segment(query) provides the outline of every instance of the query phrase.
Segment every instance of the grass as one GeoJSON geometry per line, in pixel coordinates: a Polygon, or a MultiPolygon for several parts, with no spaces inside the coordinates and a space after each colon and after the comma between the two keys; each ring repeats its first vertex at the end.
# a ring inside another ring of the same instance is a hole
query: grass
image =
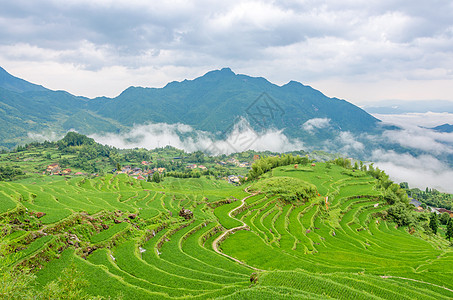
{"type": "Polygon", "coordinates": [[[115,224],[111,226],[107,229],[96,234],[92,236],[91,237],[91,243],[95,244],[106,240],[110,238],[116,234],[124,230],[129,227],[129,223],[118,223],[120,224],[115,224]]]}

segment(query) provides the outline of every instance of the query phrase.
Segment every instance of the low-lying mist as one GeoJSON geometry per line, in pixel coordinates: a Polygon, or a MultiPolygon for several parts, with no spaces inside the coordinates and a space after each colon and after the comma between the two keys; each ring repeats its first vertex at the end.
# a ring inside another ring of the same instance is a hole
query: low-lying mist
{"type": "Polygon", "coordinates": [[[193,129],[191,126],[183,124],[173,124],[159,123],[143,125],[136,125],[130,131],[119,134],[110,133],[104,134],[94,134],[90,136],[100,143],[113,146],[119,148],[142,148],[151,149],[168,145],[184,150],[187,152],[202,151],[212,155],[228,154],[245,151],[250,149],[258,151],[262,151],[267,150],[277,152],[283,152],[303,149],[304,147],[301,141],[294,139],[290,140],[281,130],[269,129],[264,132],[258,133],[252,129],[245,119],[241,119],[226,136],[224,139],[219,139],[210,133],[193,129]]]}

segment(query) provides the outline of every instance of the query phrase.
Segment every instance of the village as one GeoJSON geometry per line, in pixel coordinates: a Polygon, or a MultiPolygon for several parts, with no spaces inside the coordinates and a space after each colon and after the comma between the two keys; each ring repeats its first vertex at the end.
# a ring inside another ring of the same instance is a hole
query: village
{"type": "MultiPolygon", "coordinates": [[[[139,180],[147,180],[153,176],[156,172],[164,177],[168,169],[164,167],[152,167],[152,161],[141,161],[141,167],[136,167],[129,165],[124,166],[119,169],[112,169],[109,173],[121,174],[125,174],[139,180]]],[[[73,172],[72,168],[63,168],[57,163],[52,163],[46,167],[46,170],[41,174],[52,176],[67,176],[71,175],[80,176],[99,176],[95,173],[73,172]]],[[[232,166],[246,169],[250,169],[252,162],[241,162],[235,158],[230,158],[225,161],[216,161],[211,167],[216,165],[224,167],[232,166]]],[[[243,175],[231,174],[227,176],[220,177],[220,179],[225,180],[234,185],[239,185],[242,180],[247,178],[243,175]]],[[[200,172],[209,170],[209,168],[203,164],[189,163],[184,168],[186,172],[199,170],[200,172]]],[[[260,157],[256,157],[254,160],[258,159],[260,157]]]]}
{"type": "Polygon", "coordinates": [[[426,205],[417,200],[413,199],[410,199],[410,204],[414,205],[415,206],[415,210],[421,212],[427,210],[432,213],[437,213],[435,214],[440,215],[444,213],[448,213],[451,218],[453,218],[453,212],[444,208],[440,208],[429,206],[426,205]]]}

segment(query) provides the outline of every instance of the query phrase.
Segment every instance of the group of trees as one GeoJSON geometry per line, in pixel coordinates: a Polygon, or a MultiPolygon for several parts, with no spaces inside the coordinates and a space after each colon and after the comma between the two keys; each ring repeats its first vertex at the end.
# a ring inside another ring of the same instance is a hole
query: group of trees
{"type": "Polygon", "coordinates": [[[11,167],[12,166],[1,166],[0,164],[0,181],[6,181],[15,179],[17,176],[24,175],[24,173],[19,167],[15,166],[11,167]]]}
{"type": "Polygon", "coordinates": [[[444,213],[439,216],[437,213],[434,212],[430,214],[429,221],[428,225],[434,234],[437,234],[440,224],[445,225],[446,225],[446,229],[445,236],[450,242],[453,235],[453,221],[449,214],[448,213],[444,213]]]}
{"type": "MultiPolygon", "coordinates": [[[[214,164],[219,161],[226,161],[232,156],[225,156],[213,157],[205,155],[203,152],[199,151],[188,153],[170,146],[149,150],[136,148],[132,149],[118,149],[114,147],[107,146],[96,143],[93,139],[81,134],[74,132],[69,132],[62,140],[55,142],[46,141],[41,143],[35,142],[23,146],[19,146],[13,151],[20,152],[28,150],[41,153],[41,157],[48,161],[57,162],[61,168],[75,168],[80,169],[87,173],[93,173],[102,174],[105,172],[109,172],[114,169],[121,169],[121,166],[129,165],[133,168],[138,167],[147,169],[160,168],[165,168],[168,176],[183,178],[206,176],[210,176],[223,177],[231,174],[231,168],[214,164]],[[188,163],[204,164],[209,163],[215,165],[204,171],[198,170],[192,172],[186,168],[188,163]],[[143,160],[147,162],[146,166],[142,165],[143,160]]],[[[5,174],[4,179],[8,179],[13,178],[10,173],[10,168],[4,172],[5,174]]],[[[247,157],[252,156],[257,152],[252,151],[245,156],[247,157]]]]}
{"type": "Polygon", "coordinates": [[[421,190],[417,188],[410,189],[407,183],[403,182],[403,183],[399,184],[406,190],[408,195],[413,198],[429,206],[444,208],[449,210],[453,210],[453,195],[451,194],[439,192],[439,190],[426,188],[425,190],[421,190]]]}
{"type": "Polygon", "coordinates": [[[182,178],[199,178],[202,176],[206,176],[215,175],[215,172],[212,170],[205,170],[201,171],[197,170],[191,170],[189,171],[176,171],[166,172],[165,176],[169,177],[182,178]]]}
{"type": "Polygon", "coordinates": [[[152,176],[150,175],[148,175],[147,181],[150,182],[161,183],[159,182],[163,181],[163,175],[162,175],[158,172],[154,172],[152,176]]]}
{"type": "Polygon", "coordinates": [[[280,166],[284,166],[293,164],[297,164],[306,165],[310,163],[310,159],[306,156],[300,157],[302,156],[295,156],[288,154],[280,156],[272,156],[261,158],[255,161],[252,165],[248,175],[248,180],[253,180],[275,168],[280,166]]]}

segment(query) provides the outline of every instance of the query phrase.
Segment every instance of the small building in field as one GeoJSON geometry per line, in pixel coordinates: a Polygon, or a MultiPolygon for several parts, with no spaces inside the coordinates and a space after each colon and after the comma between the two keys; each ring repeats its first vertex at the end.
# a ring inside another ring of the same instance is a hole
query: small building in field
{"type": "Polygon", "coordinates": [[[451,218],[452,216],[453,218],[453,212],[444,208],[440,208],[439,207],[438,212],[441,214],[445,212],[449,214],[451,218]]]}
{"type": "Polygon", "coordinates": [[[228,178],[228,182],[232,184],[239,184],[240,182],[240,178],[236,175],[229,175],[228,178]]]}
{"type": "Polygon", "coordinates": [[[61,169],[58,163],[54,163],[47,166],[46,171],[48,173],[51,175],[56,175],[60,173],[61,169]]]}
{"type": "Polygon", "coordinates": [[[62,171],[61,172],[62,175],[69,175],[71,173],[71,169],[70,168],[66,168],[68,169],[65,169],[62,171]]]}

